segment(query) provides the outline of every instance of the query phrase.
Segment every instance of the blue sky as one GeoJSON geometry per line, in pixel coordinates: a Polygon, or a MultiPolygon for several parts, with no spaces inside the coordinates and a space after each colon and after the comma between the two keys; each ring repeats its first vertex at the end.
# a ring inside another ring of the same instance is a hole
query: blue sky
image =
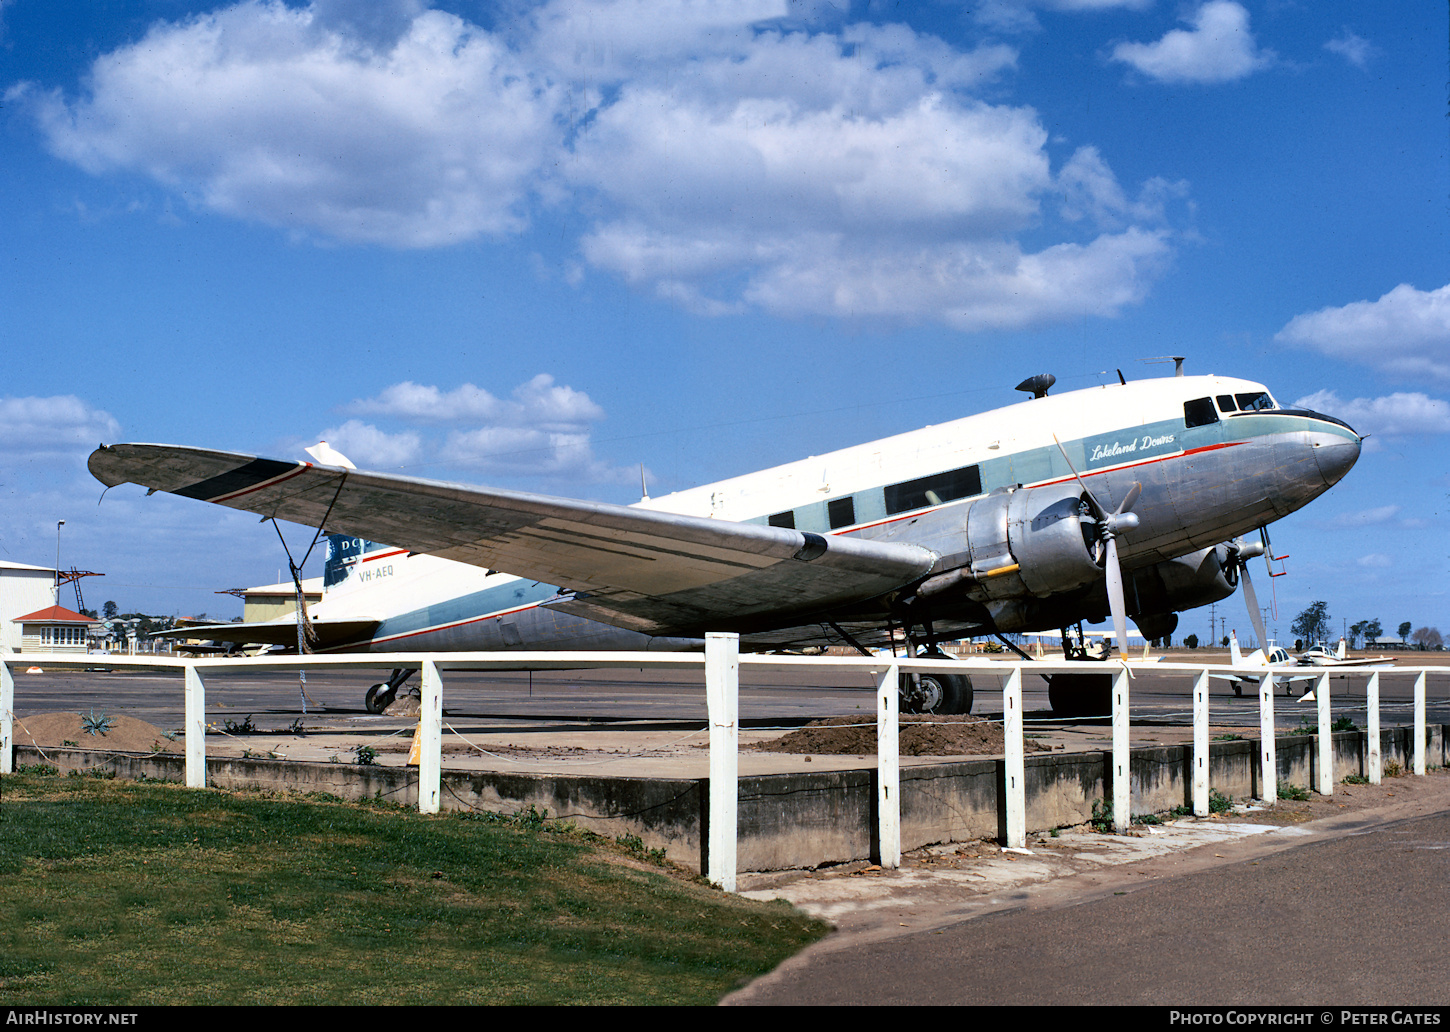
{"type": "MultiPolygon", "coordinates": [[[[101,495],[83,460],[99,441],[176,442],[291,458],[323,436],[361,466],[615,501],[637,500],[641,463],[654,495],[1011,403],[1024,376],[1050,370],[1062,389],[1172,372],[1142,359],[1184,353],[1190,370],[1258,378],[1286,404],[1304,399],[1371,435],[1361,462],[1332,493],[1271,528],[1291,575],[1275,580],[1281,633],[1311,599],[1326,599],[1332,619],[1450,627],[1445,522],[1450,375],[1445,6],[1257,0],[989,0],[968,4],[785,4],[774,1],[247,3],[0,1],[0,507],[0,559],[51,565],[61,518],[61,563],[107,573],[85,585],[87,605],[231,617],[241,605],[214,590],[272,581],[285,562],[273,531],[250,517],[129,488],[101,495]]],[[[1207,612],[1186,614],[1179,632],[1208,632],[1207,612]]]]}

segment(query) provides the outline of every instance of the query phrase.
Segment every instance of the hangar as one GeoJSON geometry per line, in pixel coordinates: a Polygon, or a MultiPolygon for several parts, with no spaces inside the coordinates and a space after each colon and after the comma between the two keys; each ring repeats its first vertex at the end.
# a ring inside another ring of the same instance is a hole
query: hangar
{"type": "MultiPolygon", "coordinates": [[[[0,560],[0,655],[22,652],[26,632],[22,620],[57,605],[56,569],[0,560]]],[[[79,614],[71,614],[84,620],[79,614]]]]}

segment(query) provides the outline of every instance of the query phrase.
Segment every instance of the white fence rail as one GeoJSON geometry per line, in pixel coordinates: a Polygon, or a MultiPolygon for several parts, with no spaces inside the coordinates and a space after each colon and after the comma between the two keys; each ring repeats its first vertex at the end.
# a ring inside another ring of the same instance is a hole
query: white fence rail
{"type": "MultiPolygon", "coordinates": [[[[1131,818],[1129,766],[1130,690],[1135,671],[1194,676],[1192,796],[1195,814],[1209,814],[1209,683],[1213,673],[1258,679],[1261,737],[1259,785],[1264,799],[1277,799],[1274,710],[1275,673],[1258,668],[1182,663],[1088,662],[967,659],[950,661],[899,657],[819,657],[740,655],[737,634],[709,634],[704,654],[593,652],[432,653],[200,659],[131,656],[75,657],[33,655],[0,657],[0,774],[12,772],[15,689],[12,669],[40,662],[53,669],[103,665],[109,668],[179,669],[185,689],[185,783],[192,788],[206,786],[205,679],[209,672],[273,669],[416,667],[421,675],[419,810],[425,813],[439,812],[441,792],[442,697],[445,673],[450,670],[643,668],[704,669],[711,752],[707,860],[709,878],[729,892],[735,888],[738,749],[738,692],[740,669],[867,672],[877,681],[879,848],[882,867],[899,867],[901,857],[898,676],[915,672],[988,676],[1001,679],[1005,747],[1006,845],[1022,849],[1026,841],[1025,768],[1022,674],[1113,674],[1111,808],[1118,831],[1126,830],[1131,818]]],[[[1333,795],[1330,675],[1367,676],[1368,742],[1367,777],[1374,784],[1381,780],[1379,678],[1414,676],[1413,774],[1425,774],[1427,676],[1450,676],[1450,667],[1398,667],[1386,670],[1325,669],[1315,684],[1319,761],[1319,794],[1333,795]]]]}

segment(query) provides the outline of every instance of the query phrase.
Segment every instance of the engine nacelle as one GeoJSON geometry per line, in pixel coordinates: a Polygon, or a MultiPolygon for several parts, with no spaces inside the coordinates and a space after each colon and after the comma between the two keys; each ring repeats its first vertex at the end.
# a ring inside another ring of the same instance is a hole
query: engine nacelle
{"type": "Polygon", "coordinates": [[[1125,584],[1129,614],[1155,614],[1175,612],[1211,604],[1229,597],[1237,589],[1238,571],[1231,545],[1221,544],[1215,547],[1201,550],[1130,573],[1125,584]]]}
{"type": "MultiPolygon", "coordinates": [[[[1151,639],[1169,635],[1177,626],[1176,612],[1223,600],[1233,594],[1237,585],[1237,571],[1230,546],[1225,544],[1128,572],[1124,584],[1127,610],[1144,635],[1151,639]]],[[[993,601],[987,607],[996,628],[1004,633],[1056,629],[1084,619],[1093,623],[1107,618],[1109,610],[1106,589],[1100,579],[1091,590],[1076,595],[1045,598],[1023,597],[993,601]]]]}
{"type": "Polygon", "coordinates": [[[924,599],[948,593],[980,602],[1028,597],[1043,597],[1072,592],[1101,579],[1102,573],[1091,546],[1094,532],[1092,522],[1084,523],[1082,499],[1076,485],[1062,484],[1028,489],[1010,489],[989,495],[969,505],[966,516],[966,551],[950,557],[953,568],[927,579],[917,591],[924,599]]]}

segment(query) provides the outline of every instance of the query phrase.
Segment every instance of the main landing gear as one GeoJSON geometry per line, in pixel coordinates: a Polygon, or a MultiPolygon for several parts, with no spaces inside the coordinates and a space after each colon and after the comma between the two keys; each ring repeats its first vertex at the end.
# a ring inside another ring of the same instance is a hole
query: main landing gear
{"type": "Polygon", "coordinates": [[[365,705],[368,713],[381,714],[396,698],[398,692],[404,684],[416,671],[412,668],[395,668],[386,681],[371,685],[365,696],[365,705]]]}
{"type": "MultiPolygon", "coordinates": [[[[970,713],[975,696],[969,676],[956,674],[902,672],[899,681],[899,703],[901,712],[915,714],[954,715],[970,713]]],[[[918,606],[904,606],[898,613],[907,644],[906,655],[913,658],[950,660],[955,659],[937,646],[929,608],[918,606]],[[920,636],[912,633],[914,627],[920,630],[920,636]]],[[[863,654],[870,654],[848,635],[847,639],[863,654]]]]}
{"type": "MultiPolygon", "coordinates": [[[[900,707],[903,712],[915,714],[970,714],[975,696],[969,676],[934,673],[901,673],[900,678],[900,707]]],[[[937,648],[918,653],[918,658],[951,658],[937,648]]]]}

